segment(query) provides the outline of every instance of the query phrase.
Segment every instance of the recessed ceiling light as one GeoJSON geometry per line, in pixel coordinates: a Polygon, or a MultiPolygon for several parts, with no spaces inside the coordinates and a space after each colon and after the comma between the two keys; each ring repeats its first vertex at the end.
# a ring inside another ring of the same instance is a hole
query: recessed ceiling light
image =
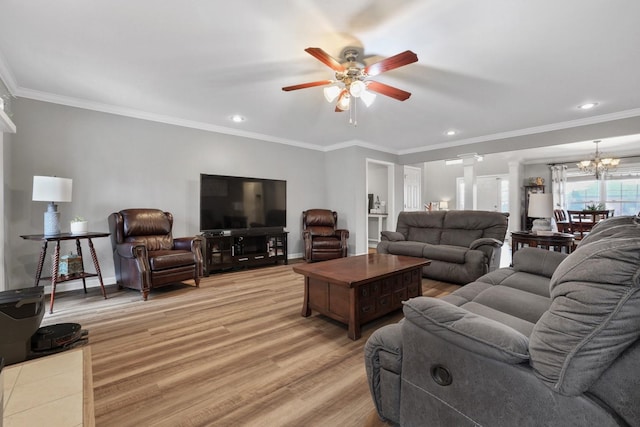
{"type": "Polygon", "coordinates": [[[447,136],[453,136],[457,134],[457,131],[453,130],[448,130],[446,133],[447,136]]]}
{"type": "Polygon", "coordinates": [[[588,102],[590,103],[585,103],[578,106],[578,108],[584,110],[588,110],[593,108],[599,104],[595,102],[588,102]]]}
{"type": "Polygon", "coordinates": [[[232,115],[230,118],[230,120],[236,123],[240,123],[246,120],[247,119],[243,116],[236,114],[237,115],[232,115]]]}

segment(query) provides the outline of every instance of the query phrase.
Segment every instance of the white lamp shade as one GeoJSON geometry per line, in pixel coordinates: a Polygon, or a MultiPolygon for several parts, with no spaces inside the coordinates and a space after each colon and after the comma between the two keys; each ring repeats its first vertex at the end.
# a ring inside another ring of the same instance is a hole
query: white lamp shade
{"type": "Polygon", "coordinates": [[[33,187],[32,200],[35,201],[58,202],[72,202],[72,179],[66,178],[43,176],[33,176],[33,187]]]}
{"type": "Polygon", "coordinates": [[[529,198],[528,213],[527,212],[528,217],[537,218],[551,218],[553,215],[553,207],[552,194],[538,193],[532,193],[529,198]]]}
{"type": "Polygon", "coordinates": [[[448,205],[448,201],[441,201],[440,200],[439,205],[440,210],[447,210],[449,208],[448,205]]]}

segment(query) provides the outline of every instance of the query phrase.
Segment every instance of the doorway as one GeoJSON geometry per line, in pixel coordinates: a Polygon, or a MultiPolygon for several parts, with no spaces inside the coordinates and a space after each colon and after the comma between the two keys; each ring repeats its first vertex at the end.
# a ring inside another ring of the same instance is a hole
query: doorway
{"type": "Polygon", "coordinates": [[[405,211],[417,211],[421,210],[421,168],[410,166],[404,166],[404,199],[403,206],[405,211]]]}
{"type": "Polygon", "coordinates": [[[366,159],[366,178],[366,213],[365,229],[366,247],[371,248],[376,247],[380,239],[380,232],[394,228],[395,211],[394,206],[395,195],[394,188],[394,163],[385,162],[371,159],[366,159]]]}
{"type": "Polygon", "coordinates": [[[476,182],[473,194],[473,206],[469,207],[464,207],[464,177],[459,177],[456,179],[457,183],[457,198],[456,208],[460,210],[466,209],[505,212],[509,212],[509,184],[508,175],[492,175],[488,176],[480,176],[476,177],[476,182]]]}

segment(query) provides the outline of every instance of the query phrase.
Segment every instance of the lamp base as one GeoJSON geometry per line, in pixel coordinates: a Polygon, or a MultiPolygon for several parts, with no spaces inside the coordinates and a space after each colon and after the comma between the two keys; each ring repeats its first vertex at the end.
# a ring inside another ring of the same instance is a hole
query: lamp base
{"type": "Polygon", "coordinates": [[[57,206],[52,201],[48,206],[48,210],[44,214],[44,235],[49,236],[56,235],[60,234],[60,214],[57,210],[57,206]]]}
{"type": "Polygon", "coordinates": [[[535,219],[532,224],[532,231],[536,232],[539,231],[552,231],[551,221],[549,219],[545,218],[538,218],[540,219],[535,219]]]}

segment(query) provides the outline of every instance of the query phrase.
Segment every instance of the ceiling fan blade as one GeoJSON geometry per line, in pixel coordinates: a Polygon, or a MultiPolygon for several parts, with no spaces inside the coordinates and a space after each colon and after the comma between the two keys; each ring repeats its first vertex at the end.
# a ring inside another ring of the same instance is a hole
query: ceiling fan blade
{"type": "Polygon", "coordinates": [[[380,61],[370,65],[364,68],[364,72],[370,76],[374,76],[390,70],[404,66],[418,61],[418,56],[413,52],[408,50],[380,61]]]}
{"type": "Polygon", "coordinates": [[[341,64],[334,58],[320,48],[312,47],[305,49],[305,51],[320,61],[331,68],[335,71],[341,72],[346,70],[345,66],[341,64]]]}
{"type": "Polygon", "coordinates": [[[323,81],[318,81],[300,84],[291,86],[283,87],[282,90],[285,91],[290,91],[302,89],[312,87],[325,85],[330,84],[334,82],[333,80],[321,80],[323,81]]]}
{"type": "Polygon", "coordinates": [[[405,91],[382,83],[374,81],[366,81],[367,89],[374,92],[387,96],[391,97],[400,101],[403,101],[407,99],[411,96],[411,93],[405,91]]]}

